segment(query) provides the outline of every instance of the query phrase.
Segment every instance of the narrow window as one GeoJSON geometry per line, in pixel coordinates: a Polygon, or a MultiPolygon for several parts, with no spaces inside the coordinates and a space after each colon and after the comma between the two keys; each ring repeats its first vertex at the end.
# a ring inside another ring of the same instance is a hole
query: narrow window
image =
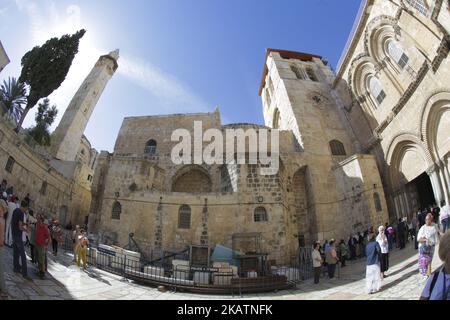
{"type": "Polygon", "coordinates": [[[334,140],[330,142],[330,144],[331,152],[333,156],[346,156],[346,152],[343,143],[337,140],[334,140]]]}
{"type": "Polygon", "coordinates": [[[382,207],[380,197],[378,193],[374,193],[373,198],[374,196],[374,201],[375,207],[377,212],[381,212],[382,211],[382,207]]]}
{"type": "Polygon", "coordinates": [[[257,222],[264,222],[268,221],[267,212],[265,208],[263,207],[257,207],[254,212],[254,221],[257,222]]]}
{"type": "Polygon", "coordinates": [[[315,73],[311,67],[307,67],[306,70],[307,75],[309,79],[310,80],[316,82],[318,82],[318,80],[315,74],[315,73]]]}
{"type": "Polygon", "coordinates": [[[182,205],[179,210],[178,228],[181,229],[190,229],[191,221],[191,208],[187,205],[182,205]]]}
{"type": "Polygon", "coordinates": [[[273,120],[273,126],[272,124],[273,129],[279,129],[280,115],[279,109],[277,109],[279,108],[275,109],[273,120]]]}
{"type": "Polygon", "coordinates": [[[305,78],[304,72],[301,68],[295,65],[291,64],[290,67],[292,71],[293,71],[297,78],[297,79],[304,80],[305,80],[306,76],[305,78]]]}
{"type": "Polygon", "coordinates": [[[9,157],[7,161],[7,163],[5,169],[7,172],[12,173],[15,162],[15,159],[11,157],[9,157]]]}
{"type": "Polygon", "coordinates": [[[380,104],[381,104],[386,97],[386,94],[382,88],[380,83],[378,79],[374,77],[371,77],[369,83],[369,88],[371,93],[379,105],[380,104]]]}
{"type": "Polygon", "coordinates": [[[121,204],[117,201],[115,201],[112,208],[112,219],[116,220],[120,220],[120,217],[122,209],[121,204]]]}
{"type": "Polygon", "coordinates": [[[40,192],[42,195],[46,195],[47,188],[47,184],[48,185],[46,181],[44,181],[41,186],[40,192]]]}
{"type": "Polygon", "coordinates": [[[388,45],[388,50],[389,54],[392,58],[399,66],[402,69],[406,66],[409,60],[409,58],[404,52],[397,42],[391,41],[390,41],[388,45]]]}
{"type": "Polygon", "coordinates": [[[150,155],[155,155],[156,153],[157,144],[155,140],[152,139],[148,141],[145,148],[145,154],[150,155]]]}

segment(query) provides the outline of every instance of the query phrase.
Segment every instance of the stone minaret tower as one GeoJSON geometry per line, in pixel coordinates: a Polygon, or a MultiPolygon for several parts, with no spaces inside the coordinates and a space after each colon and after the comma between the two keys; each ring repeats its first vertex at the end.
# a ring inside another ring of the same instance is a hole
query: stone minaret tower
{"type": "Polygon", "coordinates": [[[101,56],[74,96],[63,116],[63,117],[53,135],[52,140],[51,153],[57,159],[64,161],[74,161],[79,148],[80,142],[90,117],[106,85],[118,68],[119,50],[116,50],[106,55],[101,56]]]}

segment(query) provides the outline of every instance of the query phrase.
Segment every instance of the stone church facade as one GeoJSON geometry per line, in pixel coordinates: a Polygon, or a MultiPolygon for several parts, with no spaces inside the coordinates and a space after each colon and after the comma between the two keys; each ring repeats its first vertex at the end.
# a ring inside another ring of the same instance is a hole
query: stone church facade
{"type": "MultiPolygon", "coordinates": [[[[97,153],[83,135],[87,122],[103,90],[117,68],[118,51],[102,56],[73,99],[54,135],[56,141],[49,151],[48,172],[53,173],[66,184],[85,185],[86,197],[71,202],[83,206],[83,214],[89,212],[89,230],[99,234],[103,241],[124,246],[128,244],[130,234],[147,255],[157,259],[164,251],[180,251],[191,245],[232,247],[234,236],[259,235],[261,248],[277,264],[288,264],[298,253],[298,247],[308,246],[315,240],[347,238],[351,234],[408,216],[420,208],[449,199],[450,111],[449,63],[450,15],[448,0],[364,0],[336,73],[319,55],[267,48],[260,86],[264,124],[222,124],[220,112],[125,118],[116,140],[114,151],[97,153]],[[259,174],[259,165],[230,163],[223,165],[175,165],[171,159],[171,151],[175,144],[170,138],[175,129],[185,129],[192,133],[195,121],[202,121],[203,131],[212,128],[225,132],[229,129],[279,130],[280,146],[279,154],[280,168],[276,174],[267,177],[259,174]]],[[[244,241],[237,250],[253,253],[252,243],[244,241]]],[[[7,152],[17,150],[13,142],[7,152]]],[[[15,141],[12,136],[4,141],[15,141]]]]}

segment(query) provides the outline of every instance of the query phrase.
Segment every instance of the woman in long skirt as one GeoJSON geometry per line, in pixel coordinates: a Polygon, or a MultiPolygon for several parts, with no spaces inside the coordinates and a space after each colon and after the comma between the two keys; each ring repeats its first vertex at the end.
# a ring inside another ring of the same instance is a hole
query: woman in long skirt
{"type": "Polygon", "coordinates": [[[426,277],[430,276],[431,272],[431,265],[435,249],[435,247],[439,240],[439,231],[437,226],[433,222],[433,217],[430,212],[426,217],[426,224],[421,227],[419,231],[417,236],[419,244],[419,260],[418,258],[419,265],[419,269],[422,276],[426,277]]]}

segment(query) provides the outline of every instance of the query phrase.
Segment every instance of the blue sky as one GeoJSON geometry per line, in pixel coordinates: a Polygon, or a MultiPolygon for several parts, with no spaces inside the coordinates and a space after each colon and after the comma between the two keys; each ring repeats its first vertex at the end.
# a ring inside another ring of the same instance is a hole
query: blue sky
{"type": "MultiPolygon", "coordinates": [[[[12,62],[0,75],[0,80],[20,74],[20,58],[34,46],[43,44],[48,38],[84,28],[88,31],[80,43],[80,50],[64,83],[49,99],[58,106],[60,113],[53,127],[57,125],[71,98],[100,55],[119,48],[121,52],[118,71],[108,85],[95,109],[85,133],[95,149],[112,151],[124,116],[133,116],[212,111],[219,105],[224,123],[242,122],[263,123],[260,98],[258,92],[266,47],[321,54],[335,68],[353,25],[360,4],[359,0],[144,0],[121,1],[117,0],[0,0],[0,38],[12,62]]],[[[35,108],[25,120],[25,127],[33,125],[35,108]]]]}

